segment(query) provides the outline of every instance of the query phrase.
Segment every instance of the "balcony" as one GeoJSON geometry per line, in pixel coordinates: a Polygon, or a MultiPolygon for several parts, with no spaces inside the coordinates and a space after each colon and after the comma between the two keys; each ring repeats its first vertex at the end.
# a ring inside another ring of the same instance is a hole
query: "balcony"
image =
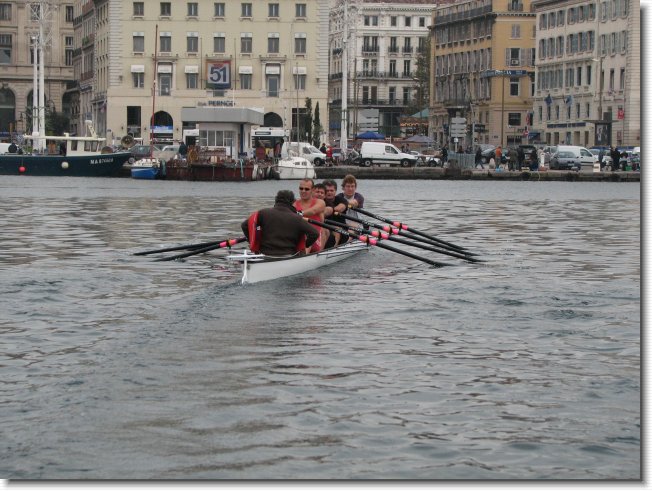
{"type": "Polygon", "coordinates": [[[404,46],[402,49],[402,53],[405,54],[412,54],[413,50],[413,47],[411,46],[404,46]]]}
{"type": "Polygon", "coordinates": [[[466,22],[474,18],[492,14],[493,8],[492,4],[491,4],[464,12],[459,12],[454,14],[450,14],[446,15],[436,16],[434,22],[435,26],[438,26],[456,22],[466,22]]]}
{"type": "Polygon", "coordinates": [[[399,47],[397,46],[390,46],[388,49],[388,53],[392,54],[396,54],[399,53],[399,47]]]}
{"type": "Polygon", "coordinates": [[[368,56],[373,55],[378,55],[379,51],[379,47],[377,46],[363,46],[361,51],[363,56],[366,55],[368,56]]]}

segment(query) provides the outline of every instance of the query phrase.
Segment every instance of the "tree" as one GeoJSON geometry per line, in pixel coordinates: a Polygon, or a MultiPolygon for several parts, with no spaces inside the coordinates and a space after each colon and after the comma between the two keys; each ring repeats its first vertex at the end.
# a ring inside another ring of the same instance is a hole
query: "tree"
{"type": "Polygon", "coordinates": [[[312,130],[313,121],[312,110],[312,102],[311,98],[305,98],[305,111],[303,115],[301,128],[302,126],[303,132],[302,138],[297,141],[309,141],[312,130]],[[304,135],[308,135],[307,139],[304,135]]]}
{"type": "Polygon", "coordinates": [[[426,36],[423,48],[419,53],[416,62],[416,68],[414,76],[415,87],[414,88],[414,97],[406,110],[408,114],[413,114],[418,112],[429,106],[429,87],[430,65],[430,36],[426,36]]]}
{"type": "Polygon", "coordinates": [[[319,102],[317,102],[315,107],[313,124],[312,135],[312,142],[314,146],[319,147],[321,134],[322,134],[323,130],[320,120],[320,115],[319,102]]]}

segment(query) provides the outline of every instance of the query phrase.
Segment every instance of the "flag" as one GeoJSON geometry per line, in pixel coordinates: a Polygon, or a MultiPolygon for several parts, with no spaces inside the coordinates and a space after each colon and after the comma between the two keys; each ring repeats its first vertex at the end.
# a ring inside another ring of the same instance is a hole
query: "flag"
{"type": "Polygon", "coordinates": [[[568,95],[565,99],[565,104],[568,106],[572,105],[573,99],[572,95],[568,95]]]}
{"type": "Polygon", "coordinates": [[[546,104],[546,105],[550,106],[552,103],[552,99],[550,94],[548,94],[546,98],[544,100],[546,104]]]}

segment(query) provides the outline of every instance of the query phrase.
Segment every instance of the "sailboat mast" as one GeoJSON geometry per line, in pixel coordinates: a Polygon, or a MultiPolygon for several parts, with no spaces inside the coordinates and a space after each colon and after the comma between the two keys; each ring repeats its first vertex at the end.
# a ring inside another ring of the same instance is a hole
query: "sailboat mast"
{"type": "Polygon", "coordinates": [[[153,155],[153,132],[155,113],[156,82],[157,74],[157,59],[158,37],[158,24],[156,24],[155,33],[155,40],[154,63],[154,74],[153,78],[152,99],[152,113],[150,123],[150,159],[153,155]]]}

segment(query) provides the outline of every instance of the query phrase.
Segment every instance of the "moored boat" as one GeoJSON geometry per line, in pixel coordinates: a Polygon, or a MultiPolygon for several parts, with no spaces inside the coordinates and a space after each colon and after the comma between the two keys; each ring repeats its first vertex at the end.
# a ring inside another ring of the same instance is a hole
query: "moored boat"
{"type": "MultiPolygon", "coordinates": [[[[305,158],[294,155],[290,155],[287,157],[278,159],[272,167],[277,179],[304,179],[308,178],[312,179],[316,178],[316,172],[313,164],[305,158]]],[[[288,152],[291,154],[294,152],[288,152]]]]}
{"type": "Polygon", "coordinates": [[[164,163],[161,159],[155,158],[144,158],[136,161],[130,167],[131,177],[135,179],[142,179],[151,180],[156,179],[162,176],[164,163]]]}
{"type": "Polygon", "coordinates": [[[227,256],[228,260],[240,263],[243,271],[241,282],[243,284],[262,282],[303,273],[328,265],[333,264],[368,249],[368,245],[362,242],[355,241],[346,243],[337,247],[306,255],[296,255],[285,257],[272,257],[254,253],[248,250],[238,253],[233,253],[227,256]]]}
{"type": "Polygon", "coordinates": [[[104,146],[105,139],[96,135],[91,124],[87,122],[91,135],[82,137],[72,136],[65,132],[63,136],[41,136],[23,135],[25,140],[45,139],[49,144],[49,148],[44,153],[9,153],[0,155],[0,175],[66,176],[85,177],[95,177],[118,176],[123,166],[132,155],[128,152],[113,152],[112,148],[104,146]]]}

